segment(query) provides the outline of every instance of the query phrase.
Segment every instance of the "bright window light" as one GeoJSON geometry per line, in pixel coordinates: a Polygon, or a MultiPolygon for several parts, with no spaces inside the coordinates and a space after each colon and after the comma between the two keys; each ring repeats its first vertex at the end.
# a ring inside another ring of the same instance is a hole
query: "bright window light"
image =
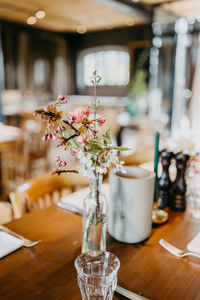
{"type": "Polygon", "coordinates": [[[124,86],[128,84],[129,80],[129,72],[130,58],[128,52],[124,51],[117,51],[110,50],[106,51],[100,51],[88,54],[84,56],[83,61],[84,84],[91,87],[90,77],[94,70],[97,70],[102,79],[99,85],[118,86],[124,86]]]}

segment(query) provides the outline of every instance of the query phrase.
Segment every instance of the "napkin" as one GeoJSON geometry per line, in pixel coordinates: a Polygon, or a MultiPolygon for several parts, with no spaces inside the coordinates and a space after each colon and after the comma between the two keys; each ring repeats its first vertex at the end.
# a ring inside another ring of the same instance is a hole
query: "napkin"
{"type": "MultiPolygon", "coordinates": [[[[81,214],[83,209],[83,201],[85,197],[89,194],[89,187],[86,188],[82,189],[81,189],[64,197],[59,201],[55,204],[59,207],[65,209],[81,214]]],[[[107,198],[108,201],[109,197],[109,184],[105,184],[107,183],[103,184],[102,183],[101,191],[103,195],[107,198]]]]}
{"type": "Polygon", "coordinates": [[[187,249],[190,251],[200,253],[200,233],[198,233],[191,242],[187,245],[187,249]]]}
{"type": "Polygon", "coordinates": [[[5,256],[10,253],[11,253],[16,250],[23,246],[23,241],[3,231],[0,231],[0,258],[4,257],[5,256]]]}

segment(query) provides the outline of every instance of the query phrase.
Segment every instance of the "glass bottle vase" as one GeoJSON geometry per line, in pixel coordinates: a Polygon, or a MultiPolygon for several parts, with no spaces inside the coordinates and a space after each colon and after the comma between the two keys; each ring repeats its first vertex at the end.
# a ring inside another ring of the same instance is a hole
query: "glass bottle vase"
{"type": "Polygon", "coordinates": [[[90,181],[90,190],[89,194],[85,197],[83,206],[82,235],[82,253],[89,252],[94,256],[99,255],[99,253],[106,251],[106,236],[107,214],[107,201],[105,197],[101,192],[102,176],[96,173],[90,181]]]}

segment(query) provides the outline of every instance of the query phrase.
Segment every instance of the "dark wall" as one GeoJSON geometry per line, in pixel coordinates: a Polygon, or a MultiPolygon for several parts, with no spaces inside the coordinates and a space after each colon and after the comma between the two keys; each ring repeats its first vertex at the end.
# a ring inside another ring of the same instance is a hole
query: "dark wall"
{"type": "Polygon", "coordinates": [[[152,37],[151,25],[144,25],[142,26],[135,26],[127,28],[109,30],[105,31],[101,31],[89,33],[82,35],[74,35],[74,38],[78,40],[77,41],[76,46],[78,51],[88,48],[93,47],[104,45],[118,45],[125,46],[129,43],[133,41],[150,40],[152,37]]]}
{"type": "MultiPolygon", "coordinates": [[[[5,75],[5,89],[19,89],[23,92],[26,90],[31,90],[36,94],[41,94],[46,93],[53,94],[53,86],[55,79],[55,62],[56,58],[63,55],[63,59],[65,59],[65,53],[60,53],[60,49],[62,49],[63,45],[66,46],[67,52],[66,54],[67,60],[71,61],[70,56],[71,48],[68,49],[68,42],[67,35],[38,29],[9,22],[1,21],[1,28],[5,75]],[[44,82],[41,86],[37,86],[34,82],[33,77],[34,62],[38,59],[45,61],[45,78],[44,82]]],[[[73,70],[69,63],[66,67],[67,67],[73,70]]],[[[72,87],[71,82],[74,75],[73,77],[68,79],[72,87]]]]}
{"type": "Polygon", "coordinates": [[[119,45],[126,46],[131,42],[135,41],[148,40],[152,38],[151,25],[140,26],[136,26],[129,28],[111,30],[88,33],[82,35],[78,34],[64,34],[46,31],[5,21],[1,21],[1,24],[3,48],[5,72],[5,87],[11,89],[18,89],[22,90],[27,89],[34,89],[37,93],[46,91],[53,95],[53,87],[52,83],[54,79],[54,61],[61,43],[65,42],[67,47],[67,68],[70,69],[70,78],[68,78],[70,89],[68,89],[68,93],[78,93],[77,89],[75,85],[76,71],[76,59],[79,52],[84,49],[105,45],[119,45]],[[46,83],[39,89],[32,84],[33,62],[37,57],[45,59],[48,66],[46,74],[46,83]],[[24,74],[21,80],[19,76],[19,64],[22,63],[24,58],[24,74]],[[26,45],[22,48],[21,41],[23,40],[26,45]],[[19,84],[24,80],[25,82],[24,87],[19,84]],[[22,35],[26,36],[25,40],[21,39],[22,35]],[[24,56],[23,58],[22,49],[24,52],[24,56]]]}

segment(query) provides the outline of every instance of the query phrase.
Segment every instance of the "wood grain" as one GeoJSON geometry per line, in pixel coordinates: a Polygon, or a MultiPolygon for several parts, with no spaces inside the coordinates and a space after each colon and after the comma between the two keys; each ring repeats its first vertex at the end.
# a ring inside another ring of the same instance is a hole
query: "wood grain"
{"type": "Polygon", "coordinates": [[[50,0],[47,1],[43,0],[38,1],[32,0],[4,0],[0,2],[0,18],[24,24],[26,24],[27,17],[34,16],[36,11],[43,9],[46,13],[45,19],[38,19],[34,27],[53,31],[64,32],[76,32],[79,25],[84,25],[88,31],[105,30],[109,28],[120,28],[129,26],[129,21],[134,21],[134,24],[140,25],[141,24],[147,24],[149,20],[149,15],[145,11],[133,9],[129,6],[126,7],[122,10],[120,5],[116,3],[113,5],[104,1],[78,0],[74,1],[70,0],[56,0],[58,1],[50,0]]]}
{"type": "MultiPolygon", "coordinates": [[[[30,239],[35,240],[41,239],[44,241],[31,249],[23,248],[7,256],[0,260],[0,299],[61,299],[80,300],[81,298],[77,283],[76,272],[74,266],[74,261],[81,250],[81,217],[55,207],[50,207],[35,213],[31,213],[26,215],[22,218],[9,223],[8,227],[30,239]]],[[[169,242],[182,249],[186,249],[187,243],[199,232],[200,226],[200,221],[191,218],[188,213],[180,213],[170,212],[170,217],[169,222],[162,226],[153,229],[150,238],[142,243],[136,244],[126,244],[118,242],[108,235],[108,249],[119,257],[121,264],[118,279],[118,283],[122,286],[146,297],[153,300],[171,300],[200,299],[199,277],[200,267],[200,260],[191,257],[185,258],[178,258],[172,255],[162,248],[158,242],[160,238],[164,238],[169,242]]],[[[114,299],[124,299],[115,293],[114,299]]]]}

